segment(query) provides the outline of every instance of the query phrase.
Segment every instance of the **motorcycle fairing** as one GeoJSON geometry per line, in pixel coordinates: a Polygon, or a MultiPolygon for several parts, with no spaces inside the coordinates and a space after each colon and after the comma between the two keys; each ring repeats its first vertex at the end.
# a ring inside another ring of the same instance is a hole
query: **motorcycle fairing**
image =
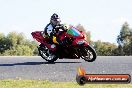
{"type": "Polygon", "coordinates": [[[47,44],[48,38],[44,38],[42,35],[42,31],[36,31],[31,33],[34,39],[35,39],[39,42],[43,44],[48,48],[53,51],[57,50],[56,49],[56,47],[53,48],[52,44],[48,44],[48,42],[47,44]]]}

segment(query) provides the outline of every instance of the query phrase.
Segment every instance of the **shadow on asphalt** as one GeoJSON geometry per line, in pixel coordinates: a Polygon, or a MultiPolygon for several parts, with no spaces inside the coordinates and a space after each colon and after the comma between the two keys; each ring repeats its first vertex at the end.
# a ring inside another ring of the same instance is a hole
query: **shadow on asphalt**
{"type": "Polygon", "coordinates": [[[26,62],[22,63],[18,63],[6,64],[0,64],[0,66],[9,66],[22,65],[36,65],[47,64],[51,64],[64,63],[64,64],[67,63],[82,63],[80,62],[55,62],[51,63],[47,62],[26,62]]]}

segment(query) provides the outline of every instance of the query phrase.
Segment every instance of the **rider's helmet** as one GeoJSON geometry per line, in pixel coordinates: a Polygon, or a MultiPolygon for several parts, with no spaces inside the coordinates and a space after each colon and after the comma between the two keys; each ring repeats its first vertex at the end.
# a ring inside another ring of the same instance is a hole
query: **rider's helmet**
{"type": "Polygon", "coordinates": [[[53,26],[55,26],[59,25],[61,21],[59,17],[55,12],[51,17],[50,22],[53,26]]]}

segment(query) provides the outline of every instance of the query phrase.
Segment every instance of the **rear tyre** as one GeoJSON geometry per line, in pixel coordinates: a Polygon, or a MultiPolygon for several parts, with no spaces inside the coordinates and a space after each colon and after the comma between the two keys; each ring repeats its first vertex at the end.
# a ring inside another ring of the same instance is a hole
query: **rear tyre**
{"type": "Polygon", "coordinates": [[[45,46],[40,45],[39,49],[38,47],[39,54],[42,58],[51,63],[52,63],[58,59],[58,58],[55,54],[51,53],[53,52],[51,51],[45,46]]]}
{"type": "Polygon", "coordinates": [[[82,54],[81,58],[85,60],[86,61],[91,62],[95,61],[95,60],[97,57],[97,55],[94,49],[90,46],[87,46],[83,48],[82,53],[82,54]]]}

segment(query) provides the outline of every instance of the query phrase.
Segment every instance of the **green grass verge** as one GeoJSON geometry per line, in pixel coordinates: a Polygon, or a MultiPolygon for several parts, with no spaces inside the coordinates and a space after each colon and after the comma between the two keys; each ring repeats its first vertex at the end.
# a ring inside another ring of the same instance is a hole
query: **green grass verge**
{"type": "Polygon", "coordinates": [[[0,88],[132,88],[132,84],[87,84],[83,86],[78,85],[76,82],[52,82],[48,81],[34,80],[0,80],[0,88]]]}

